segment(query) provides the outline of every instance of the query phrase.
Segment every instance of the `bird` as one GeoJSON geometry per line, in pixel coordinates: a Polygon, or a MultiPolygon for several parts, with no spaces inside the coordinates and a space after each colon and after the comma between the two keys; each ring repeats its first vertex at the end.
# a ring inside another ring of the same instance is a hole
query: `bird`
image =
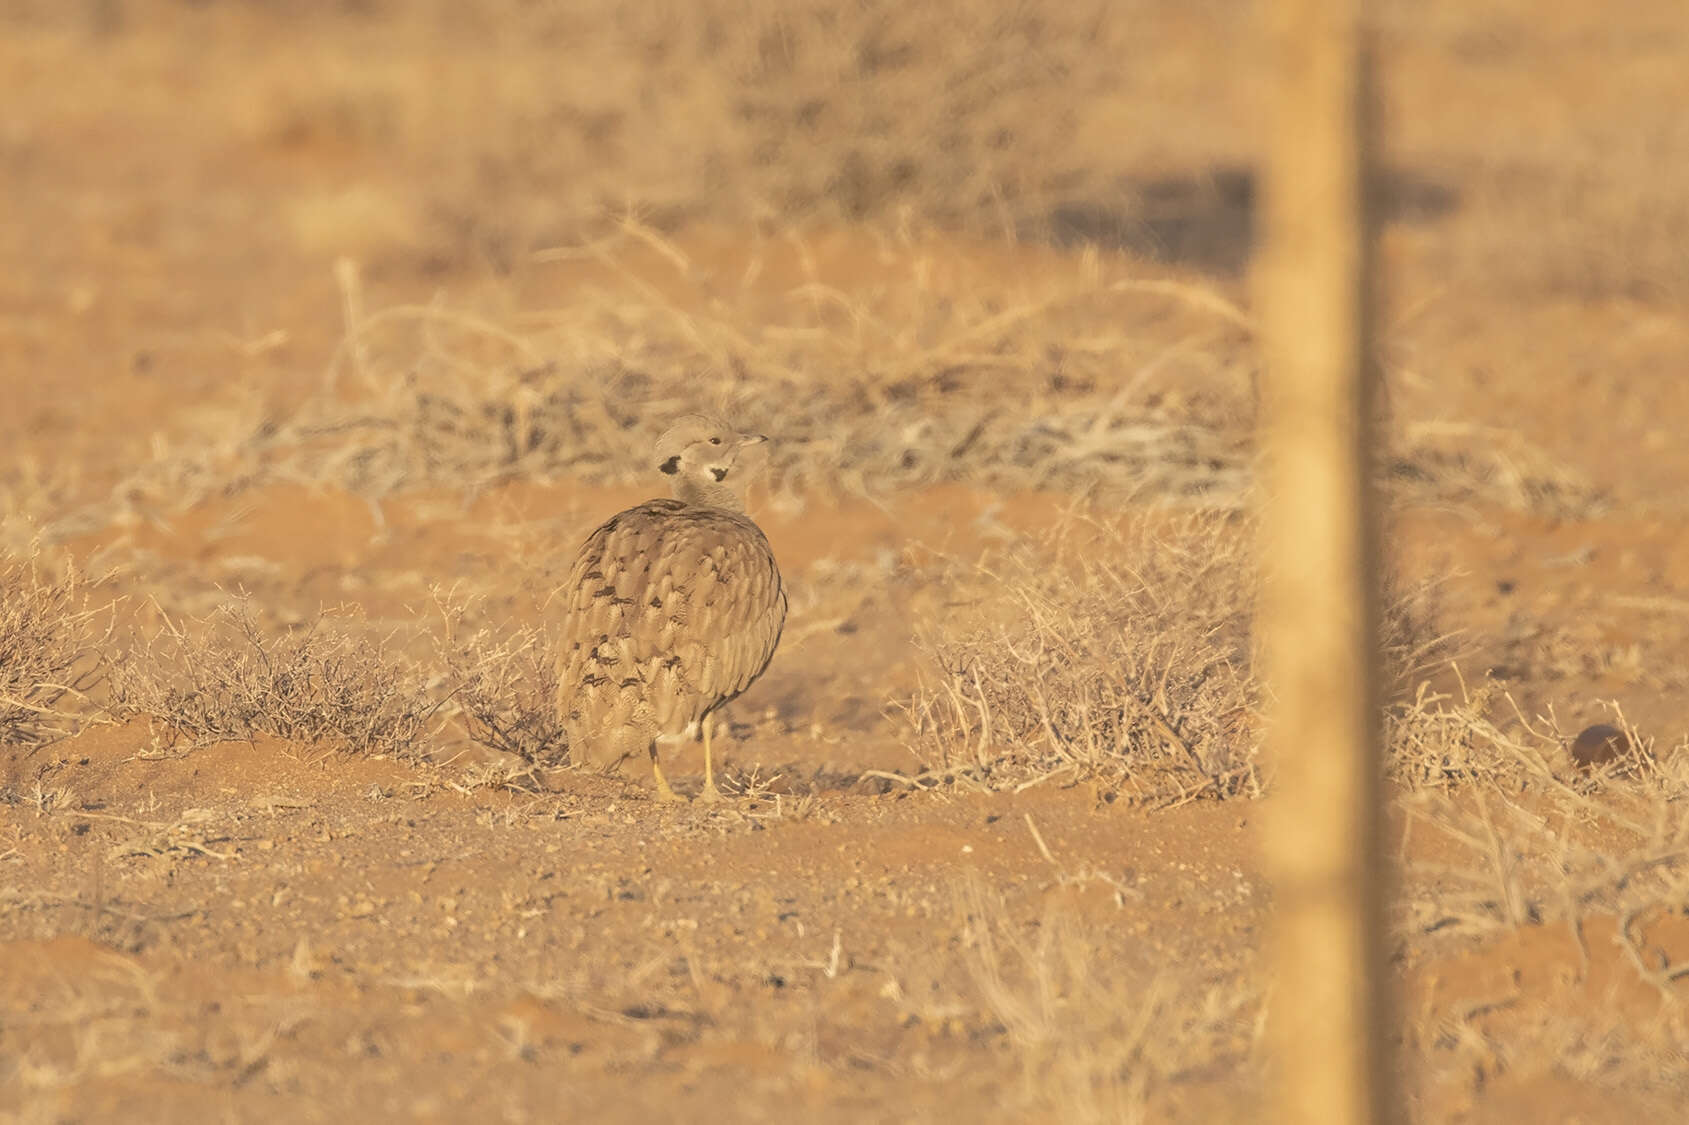
{"type": "Polygon", "coordinates": [[[787,612],[787,599],[777,562],[765,534],[745,512],[743,484],[766,450],[764,435],[740,433],[716,415],[690,414],[677,419],[656,441],[652,464],[671,484],[672,498],[653,499],[618,513],[593,531],[579,551],[562,592],[566,605],[557,660],[557,708],[573,761],[612,773],[640,750],[649,753],[658,799],[680,802],[662,772],[657,743],[698,731],[702,735],[705,775],[700,801],[723,800],[714,778],[709,723],[712,712],[747,689],[766,670],[779,643],[787,612]]]}

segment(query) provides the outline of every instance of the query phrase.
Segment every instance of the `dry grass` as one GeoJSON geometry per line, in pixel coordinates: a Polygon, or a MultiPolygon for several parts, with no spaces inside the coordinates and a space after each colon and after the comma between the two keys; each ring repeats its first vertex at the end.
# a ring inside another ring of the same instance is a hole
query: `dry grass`
{"type": "MultiPolygon", "coordinates": [[[[1557,1006],[1552,1003],[1521,1003],[1504,1028],[1481,1012],[1450,1016],[1408,1033],[1419,1067],[1410,1080],[1426,1106],[1436,1094],[1457,1104],[1477,1101],[1487,1088],[1507,1081],[1516,1089],[1546,1086],[1555,1080],[1583,1093],[1585,1099],[1634,1095],[1640,1091],[1658,1092],[1680,1101],[1689,1090],[1689,1065],[1681,1049],[1681,1014],[1668,1007],[1644,1017],[1596,1004],[1557,1006]]],[[[1447,1115],[1422,1109],[1417,1119],[1429,1122],[1449,1119],[1447,1115]]]]}
{"type": "MultiPolygon", "coordinates": [[[[113,952],[107,952],[77,975],[59,974],[57,981],[39,983],[20,976],[16,992],[26,993],[28,985],[37,985],[28,1012],[12,1011],[7,1022],[22,1034],[3,1074],[22,1091],[43,1093],[81,1083],[149,1071],[165,1065],[178,1045],[175,1036],[160,1036],[148,1020],[157,1005],[156,979],[127,958],[113,952]]],[[[20,997],[7,996],[14,1004],[20,997]]]]}
{"type": "Polygon", "coordinates": [[[0,743],[35,745],[70,734],[89,710],[87,694],[101,678],[100,648],[110,635],[110,607],[92,604],[92,585],[74,569],[66,569],[59,578],[46,577],[35,561],[0,560],[0,743]]]}
{"type": "MultiPolygon", "coordinates": [[[[311,17],[240,35],[241,20],[153,0],[123,4],[27,4],[9,21],[18,33],[110,44],[155,28],[184,39],[221,33],[218,48],[179,62],[196,85],[228,91],[198,124],[242,146],[366,153],[393,181],[289,202],[309,250],[513,267],[535,246],[579,243],[631,212],[668,231],[695,219],[728,223],[865,221],[887,227],[932,225],[1009,238],[1096,236],[1147,254],[1180,252],[1180,229],[1217,221],[1202,210],[1200,185],[1229,170],[1244,176],[1257,151],[1250,126],[1265,85],[1250,22],[1220,11],[1172,15],[1164,5],[948,0],[928,5],[817,0],[781,4],[721,0],[636,11],[610,2],[479,0],[471,4],[314,4],[311,17]],[[1166,184],[1193,184],[1196,203],[1167,216],[1166,184]],[[1061,217],[1091,217],[1074,232],[1061,217]]],[[[1658,11],[1630,12],[1622,35],[1580,8],[1532,19],[1516,1],[1382,4],[1384,85],[1391,103],[1417,109],[1391,121],[1389,161],[1448,189],[1459,232],[1438,249],[1441,274],[1461,289],[1487,285],[1588,297],[1679,295],[1688,282],[1677,246],[1686,225],[1684,124],[1668,112],[1634,113],[1634,106],[1666,103],[1682,27],[1658,11]],[[1455,117],[1482,102],[1493,115],[1455,117]]],[[[150,75],[112,66],[83,97],[134,97],[150,75]]]]}
{"type": "Polygon", "coordinates": [[[554,712],[555,666],[542,628],[495,623],[486,598],[435,590],[436,628],[377,634],[354,608],[322,612],[290,627],[268,620],[245,598],[224,602],[203,617],[178,619],[153,606],[159,624],[111,662],[109,712],[120,719],[142,716],[156,724],[171,742],[181,738],[192,745],[264,735],[362,753],[423,757],[451,742],[437,737],[454,718],[474,744],[530,764],[559,762],[566,754],[566,743],[554,712]]]}
{"type": "Polygon", "coordinates": [[[1448,422],[1409,422],[1397,428],[1383,470],[1384,481],[1395,494],[1412,501],[1457,505],[1469,508],[1492,505],[1564,519],[1592,518],[1608,508],[1608,499],[1577,471],[1551,457],[1516,433],[1500,428],[1448,422]]]}
{"type": "Polygon", "coordinates": [[[471,740],[483,747],[533,764],[559,761],[567,751],[566,735],[556,708],[557,667],[543,630],[529,626],[491,624],[469,625],[470,620],[487,621],[479,599],[460,599],[453,591],[435,591],[435,605],[442,627],[434,636],[435,664],[443,669],[451,700],[441,714],[456,714],[471,740]]]}
{"type": "Polygon", "coordinates": [[[1157,1120],[1178,1100],[1180,1083],[1251,1071],[1259,1080],[1261,1000],[1247,979],[1192,969],[1145,970],[1129,967],[1106,933],[1094,931],[1056,911],[1027,926],[1015,921],[999,894],[976,879],[958,885],[956,909],[961,922],[960,957],[973,990],[972,1001],[1006,1033],[1017,1076],[1016,1111],[1080,1122],[1139,1122],[1157,1120]]]}
{"type": "Polygon", "coordinates": [[[1541,20],[1537,9],[1509,0],[1472,4],[1433,4],[1392,0],[1379,6],[1386,46],[1386,94],[1418,104],[1420,113],[1402,115],[1392,143],[1406,157],[1458,171],[1462,189],[1462,237],[1446,246],[1450,277],[1486,276],[1504,291],[1585,301],[1628,299],[1680,301],[1689,287],[1684,258],[1674,251],[1689,233],[1683,186],[1689,179],[1689,128],[1679,115],[1626,112],[1672,74],[1673,58],[1681,49],[1683,28],[1669,8],[1626,12],[1634,21],[1622,35],[1595,9],[1564,9],[1557,19],[1541,20]],[[1468,106],[1480,90],[1492,93],[1487,126],[1444,128],[1450,106],[1468,106]],[[1493,50],[1501,44],[1514,63],[1506,85],[1492,85],[1493,50]],[[1510,126],[1529,115],[1540,127],[1524,131],[1510,126]],[[1599,96],[1576,96],[1570,91],[1599,87],[1599,96]]]}
{"type": "Polygon", "coordinates": [[[404,755],[415,753],[440,702],[432,697],[416,666],[391,654],[391,638],[372,638],[345,628],[347,615],[324,614],[293,631],[266,633],[249,604],[237,602],[221,607],[205,618],[178,622],[163,616],[163,624],[140,640],[112,673],[111,709],[119,718],[142,716],[195,745],[224,740],[249,740],[261,734],[359,752],[404,755]]]}
{"type": "MultiPolygon", "coordinates": [[[[78,499],[88,493],[76,463],[45,466],[31,456],[22,456],[0,470],[0,555],[16,559],[28,557],[42,561],[43,552],[69,536],[89,528],[66,521],[67,512],[78,506],[78,499]]],[[[84,516],[93,526],[102,526],[111,518],[104,510],[84,516]]]]}
{"type": "MultiPolygon", "coordinates": [[[[627,224],[587,255],[620,281],[610,290],[588,289],[566,306],[541,312],[398,306],[364,314],[357,275],[342,273],[351,323],[321,393],[290,417],[278,417],[253,400],[203,420],[204,433],[135,472],[114,495],[65,527],[156,516],[207,497],[279,480],[336,486],[376,501],[403,490],[442,486],[474,491],[511,478],[626,483],[649,477],[640,455],[672,415],[706,404],[777,438],[767,472],[785,502],[827,493],[875,496],[954,481],[1006,492],[1033,489],[1085,494],[1109,504],[1170,499],[1235,510],[1245,503],[1253,470],[1252,334],[1249,319],[1214,288],[1144,278],[1125,262],[1088,257],[1040,275],[984,285],[919,244],[885,242],[874,283],[839,289],[795,230],[761,247],[729,251],[744,280],[723,292],[707,268],[645,227],[627,224]],[[752,283],[757,274],[796,255],[810,279],[785,289],[752,283]]],[[[1397,437],[1381,478],[1397,496],[1456,504],[1490,503],[1559,516],[1589,514],[1603,502],[1596,490],[1515,434],[1472,426],[1410,424],[1397,437]]]]}
{"type": "Polygon", "coordinates": [[[1576,918],[1593,911],[1629,916],[1653,909],[1679,911],[1689,906],[1689,830],[1678,810],[1689,797],[1689,738],[1666,751],[1618,717],[1633,747],[1629,756],[1594,774],[1577,771],[1565,753],[1571,737],[1552,718],[1528,719],[1495,687],[1487,684],[1457,700],[1426,694],[1391,715],[1390,745],[1392,769],[1412,788],[1402,800],[1410,817],[1448,838],[1467,860],[1437,868],[1432,897],[1413,903],[1417,925],[1438,931],[1458,927],[1479,932],[1576,918]]]}
{"type": "MultiPolygon", "coordinates": [[[[1023,546],[950,578],[969,593],[955,600],[978,611],[922,626],[921,643],[929,658],[925,684],[906,708],[913,749],[930,777],[967,778],[990,786],[1022,785],[1049,777],[1095,778],[1135,800],[1155,802],[1260,793],[1261,780],[1256,766],[1261,690],[1253,669],[1251,618],[1254,603],[1253,524],[1241,515],[1208,514],[1143,520],[1129,529],[1079,516],[1038,543],[1023,546]]],[[[1387,694],[1399,694],[1451,651],[1452,639],[1438,631],[1434,587],[1422,586],[1388,593],[1382,637],[1387,694]]]]}
{"type": "Polygon", "coordinates": [[[1244,522],[1219,516],[1178,521],[1170,531],[1123,531],[1086,521],[1068,529],[1034,552],[1014,552],[982,565],[972,579],[975,594],[988,599],[981,615],[930,626],[923,644],[933,659],[928,683],[909,708],[916,752],[929,771],[1000,786],[1048,776],[1096,777],[1139,800],[1163,800],[1209,792],[1222,797],[1258,789],[1251,729],[1260,691],[1250,667],[1249,609],[1252,604],[1244,522]]]}
{"type": "Polygon", "coordinates": [[[278,417],[255,402],[232,405],[197,439],[134,473],[117,494],[128,507],[149,513],[271,480],[334,485],[373,499],[420,487],[480,488],[512,478],[624,483],[650,476],[640,456],[668,417],[707,404],[777,438],[769,478],[784,498],[833,492],[874,495],[957,480],[994,488],[1088,490],[1118,500],[1141,494],[1234,505],[1248,468],[1248,363],[1242,314],[1214,291],[1138,278],[1120,263],[1067,263],[1041,277],[981,288],[947,251],[893,240],[880,244],[873,282],[842,288],[814,260],[825,255],[793,229],[754,247],[724,249],[741,284],[720,286],[721,263],[703,263],[631,222],[616,236],[581,252],[607,280],[544,312],[398,305],[365,313],[357,274],[343,272],[349,331],[327,374],[325,391],[292,416],[278,417]],[[788,286],[755,282],[763,270],[791,270],[797,261],[809,278],[788,286]],[[1133,333],[1122,316],[1164,322],[1154,333],[1133,333]],[[1115,384],[1121,367],[1134,373],[1124,388],[1115,384]]]}
{"type": "MultiPolygon", "coordinates": [[[[477,490],[511,479],[630,483],[652,430],[678,410],[715,405],[780,438],[772,479],[782,505],[831,491],[874,496],[947,482],[1083,494],[1107,508],[1145,499],[1241,510],[1252,474],[1253,329],[1234,274],[1154,242],[1183,223],[1212,236],[1215,217],[1173,201],[1163,222],[1142,206],[1156,177],[1201,184],[1232,167],[1247,190],[1253,84],[1244,23],[1212,6],[708,1],[683,7],[484,0],[466,5],[315,1],[305,20],[255,17],[256,6],[32,1],[2,18],[20,41],[61,26],[76,40],[17,69],[18,103],[47,115],[11,140],[38,181],[56,185],[72,142],[153,118],[224,153],[304,173],[197,210],[271,216],[252,255],[357,256],[376,285],[457,287],[430,305],[382,305],[341,269],[347,335],[314,400],[284,415],[256,395],[180,419],[116,488],[23,465],[0,472],[0,548],[57,547],[266,483],[297,481],[349,490],[375,504],[410,489],[477,490]],[[1028,244],[1078,233],[1106,245],[1052,262],[1028,244]],[[858,233],[858,251],[830,259],[816,232],[842,219],[858,233]],[[948,259],[931,229],[1001,240],[948,259]],[[485,299],[461,291],[481,265],[514,283],[485,299]],[[1057,215],[1093,217],[1089,231],[1058,231],[1057,215]]],[[[1421,349],[1383,466],[1396,499],[1584,518],[1608,503],[1585,479],[1509,431],[1447,419],[1463,382],[1515,361],[1563,394],[1566,371],[1623,371],[1623,332],[1563,357],[1564,339],[1492,349],[1556,309],[1530,300],[1622,301],[1636,340],[1689,289],[1686,117],[1668,112],[1683,43],[1680,14],[1655,4],[1654,26],[1508,0],[1478,4],[1384,4],[1393,160],[1448,188],[1450,210],[1419,227],[1392,223],[1392,285],[1407,303],[1431,302],[1481,359],[1421,349]]],[[[1238,516],[1158,517],[1127,534],[1085,524],[939,576],[955,595],[921,626],[930,679],[908,711],[928,778],[1003,787],[1088,776],[1151,803],[1258,791],[1247,528],[1238,516]]],[[[1388,711],[1389,766],[1418,841],[1440,845],[1408,869],[1397,931],[1409,954],[1487,943],[1599,915],[1621,919],[1623,967],[1663,993],[1682,985],[1635,933],[1687,911],[1684,745],[1603,777],[1570,773],[1558,723],[1521,716],[1488,684],[1461,699],[1411,693],[1388,711]]],[[[556,756],[545,645],[527,619],[445,600],[439,626],[411,652],[335,615],[279,631],[239,607],[164,627],[119,660],[114,705],[192,742],[266,734],[413,757],[454,713],[479,744],[533,762],[556,756]]],[[[956,951],[946,1005],[971,1011],[968,1078],[1013,1084],[1004,1115],[1151,1120],[1206,1073],[1250,1076],[1259,1006],[1255,981],[1133,971],[1122,932],[1006,909],[977,885],[959,895],[960,931],[937,924],[914,940],[956,951]]],[[[433,1050],[381,1026],[395,1009],[443,1023],[444,1005],[282,989],[160,1000],[160,982],[138,968],[101,987],[72,979],[0,1033],[0,1079],[52,1097],[137,1074],[233,1088],[335,1090],[346,1067],[433,1050]]],[[[595,929],[562,970],[604,973],[607,1028],[640,1036],[605,1067],[623,1088],[642,1065],[694,1080],[676,1046],[763,1038],[819,1066],[822,1024],[847,1040],[853,969],[818,933],[801,971],[835,990],[779,1008],[741,934],[716,945],[718,971],[751,984],[729,993],[702,953],[595,929]]],[[[1426,1070],[1476,1085],[1498,1075],[1557,1074],[1605,1087],[1684,1084],[1681,1023],[1516,1007],[1511,1024],[1474,1009],[1416,1030],[1426,1070]]],[[[82,585],[0,570],[0,740],[38,744],[74,729],[101,640],[82,585]]],[[[65,190],[90,238],[147,268],[200,252],[191,223],[154,219],[148,198],[65,190]]],[[[128,819],[108,863],[194,867],[249,844],[187,810],[128,819]]],[[[199,911],[172,957],[229,949],[224,885],[122,886],[130,909],[199,911]]],[[[77,854],[74,823],[110,833],[63,779],[36,804],[61,840],[13,817],[0,860],[77,854]]],[[[1408,597],[1390,617],[1391,660],[1404,680],[1443,652],[1435,611],[1408,597]]],[[[509,965],[540,941],[485,943],[480,963],[377,976],[509,990],[509,965]]],[[[489,878],[450,893],[500,925],[550,906],[549,892],[489,878]]],[[[564,1046],[513,1033],[516,1068],[570,1064],[564,1046]]],[[[106,275],[67,247],[40,308],[58,307],[77,270],[106,275]]],[[[499,802],[472,831],[483,845],[515,830],[523,807],[499,802]]],[[[500,1018],[492,1008],[461,1013],[458,1042],[483,1043],[500,1018]]],[[[261,319],[310,301],[280,289],[243,305],[261,319]]],[[[647,913],[720,918],[686,890],[647,913]]],[[[585,897],[594,905],[651,881],[637,870],[585,897]]],[[[283,865],[313,856],[309,836],[277,836],[283,865]]],[[[152,345],[102,331],[96,310],[85,335],[100,348],[152,345]]],[[[834,1052],[826,1063],[856,1083],[873,1063],[834,1052]]],[[[289,381],[320,358],[310,343],[284,362],[289,381]]],[[[389,821],[363,822],[379,864],[389,821]]],[[[581,899],[557,906],[557,932],[576,921],[581,899]]],[[[1549,657],[1589,660],[1580,636],[1549,657]]],[[[255,909],[270,932],[296,919],[255,909]]],[[[297,985],[315,977],[302,944],[297,985]]],[[[899,1083],[935,1078],[911,1062],[899,1083]]]]}
{"type": "Polygon", "coordinates": [[[1689,738],[1667,750],[1615,715],[1635,751],[1593,774],[1576,769],[1565,754],[1570,737],[1552,717],[1529,719],[1493,684],[1454,698],[1424,695],[1390,715],[1391,768],[1407,788],[1398,798],[1408,826],[1395,925],[1399,940],[1419,957],[1458,956],[1477,942],[1509,948],[1503,962],[1530,976],[1492,996],[1431,982],[1421,1010],[1410,1013],[1408,1041],[1418,1061],[1421,1090],[1461,1090],[1469,1098],[1503,1075],[1525,1083],[1549,1076],[1609,1090],[1689,1091],[1689,1068],[1681,1051],[1681,996],[1689,961],[1680,935],[1656,945],[1657,924],[1679,922],[1689,911],[1689,834],[1680,811],[1689,794],[1689,738]]]}
{"type": "Polygon", "coordinates": [[[772,215],[852,219],[898,215],[1011,234],[1075,191],[1106,182],[1106,173],[1073,156],[1091,106],[1121,81],[1115,62],[1132,30],[1124,13],[1107,4],[1063,5],[1046,0],[1005,8],[954,0],[914,9],[882,0],[761,5],[714,0],[680,9],[632,9],[602,0],[581,4],[484,1],[462,11],[386,3],[361,5],[360,18],[338,20],[340,50],[300,44],[289,68],[262,68],[239,112],[243,131],[268,144],[328,139],[394,153],[452,150],[460,157],[434,182],[426,214],[435,238],[478,258],[505,265],[536,241],[575,236],[630,206],[666,226],[700,216],[746,222],[772,215]],[[378,37],[391,43],[379,66],[355,45],[378,37]],[[303,87],[285,76],[308,66],[319,80],[303,87]]]}
{"type": "MultiPolygon", "coordinates": [[[[674,414],[707,405],[775,438],[768,477],[783,504],[832,493],[875,497],[954,481],[1003,492],[1036,489],[1082,494],[1109,505],[1163,499],[1234,510],[1246,503],[1253,467],[1253,322],[1219,287],[1148,276],[1128,259],[1091,254],[1046,262],[1038,269],[990,279],[955,246],[894,237],[866,238],[840,260],[837,246],[789,227],[750,243],[686,249],[631,219],[607,237],[572,251],[595,279],[554,309],[404,304],[367,311],[357,269],[339,270],[348,325],[320,392],[286,415],[256,396],[205,409],[107,496],[49,522],[47,540],[163,518],[197,502],[277,481],[343,488],[374,503],[410,489],[447,487],[472,492],[512,479],[629,483],[650,477],[641,454],[674,414]]],[[[1392,494],[1415,502],[1504,507],[1562,517],[1592,515],[1606,501],[1587,481],[1514,433],[1492,427],[1405,420],[1396,426],[1380,477],[1392,494]]]]}

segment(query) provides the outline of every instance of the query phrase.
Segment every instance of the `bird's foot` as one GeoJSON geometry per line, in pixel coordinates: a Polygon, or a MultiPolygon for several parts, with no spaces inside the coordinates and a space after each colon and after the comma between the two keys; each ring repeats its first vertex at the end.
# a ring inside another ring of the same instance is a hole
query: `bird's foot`
{"type": "Polygon", "coordinates": [[[726,798],[712,780],[707,781],[700,791],[696,801],[708,804],[715,804],[724,802],[726,798]]]}
{"type": "Polygon", "coordinates": [[[656,795],[655,799],[662,803],[686,803],[687,799],[681,796],[674,791],[663,777],[659,774],[655,779],[656,795]]]}

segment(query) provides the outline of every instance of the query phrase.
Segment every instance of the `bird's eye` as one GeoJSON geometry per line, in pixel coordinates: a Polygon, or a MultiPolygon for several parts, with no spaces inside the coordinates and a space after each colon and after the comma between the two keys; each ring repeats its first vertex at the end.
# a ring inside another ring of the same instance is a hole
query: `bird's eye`
{"type": "Polygon", "coordinates": [[[709,439],[711,445],[721,445],[722,439],[718,436],[714,436],[709,439]]]}

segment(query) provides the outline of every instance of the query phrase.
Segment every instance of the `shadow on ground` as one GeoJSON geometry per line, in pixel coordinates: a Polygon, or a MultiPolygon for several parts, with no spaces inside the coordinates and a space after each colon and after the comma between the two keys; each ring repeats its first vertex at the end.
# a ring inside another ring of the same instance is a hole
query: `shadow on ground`
{"type": "MultiPolygon", "coordinates": [[[[1118,197],[1108,202],[1077,201],[1059,205],[1024,229],[1022,236],[1065,248],[1087,245],[1126,252],[1161,263],[1228,277],[1241,275],[1249,264],[1255,245],[1256,174],[1245,166],[1221,165],[1199,173],[1147,178],[1128,177],[1117,183],[1118,197]]],[[[1380,174],[1375,200],[1383,222],[1420,224],[1434,221],[1451,213],[1460,203],[1455,189],[1416,173],[1388,168],[1380,174]]]]}

